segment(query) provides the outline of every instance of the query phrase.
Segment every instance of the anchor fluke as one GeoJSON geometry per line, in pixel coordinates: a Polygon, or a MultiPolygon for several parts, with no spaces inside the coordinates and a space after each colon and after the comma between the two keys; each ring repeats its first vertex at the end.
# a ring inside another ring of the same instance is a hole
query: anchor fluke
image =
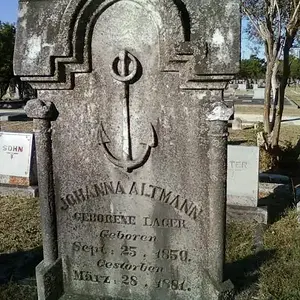
{"type": "Polygon", "coordinates": [[[114,164],[114,165],[123,169],[127,172],[132,172],[133,170],[138,168],[144,165],[148,159],[151,153],[152,148],[156,147],[157,145],[157,139],[155,130],[153,125],[151,123],[151,137],[147,143],[142,142],[139,144],[143,146],[143,152],[135,159],[122,159],[118,157],[111,152],[108,147],[108,145],[110,141],[105,131],[102,123],[101,124],[101,130],[100,134],[101,142],[105,151],[105,155],[110,162],[114,164]]]}

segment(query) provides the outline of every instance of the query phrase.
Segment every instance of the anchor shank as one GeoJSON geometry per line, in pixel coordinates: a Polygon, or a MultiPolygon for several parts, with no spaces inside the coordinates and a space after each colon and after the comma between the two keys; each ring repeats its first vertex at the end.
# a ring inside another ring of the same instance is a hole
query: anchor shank
{"type": "MultiPolygon", "coordinates": [[[[131,135],[130,137],[130,121],[129,100],[129,83],[125,82],[124,83],[124,96],[122,106],[123,104],[123,140],[122,138],[123,146],[122,144],[123,150],[123,156],[124,160],[129,161],[127,160],[132,160],[131,135]]],[[[123,78],[125,78],[129,73],[129,62],[128,60],[127,53],[125,50],[120,52],[119,56],[120,60],[120,73],[123,78]]]]}
{"type": "Polygon", "coordinates": [[[130,122],[130,118],[129,99],[129,84],[125,83],[124,84],[124,93],[125,95],[123,99],[123,158],[126,160],[132,160],[132,148],[131,141],[130,122]]]}

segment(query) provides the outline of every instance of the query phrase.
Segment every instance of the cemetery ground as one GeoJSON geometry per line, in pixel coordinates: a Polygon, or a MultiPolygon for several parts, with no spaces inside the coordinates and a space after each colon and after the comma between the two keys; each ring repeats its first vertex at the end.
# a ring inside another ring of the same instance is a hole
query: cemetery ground
{"type": "MultiPolygon", "coordinates": [[[[300,300],[300,225],[298,221],[298,216],[295,210],[291,208],[282,213],[275,222],[266,226],[250,222],[231,222],[227,224],[225,277],[231,279],[236,288],[236,300],[248,300],[252,299],[269,300],[300,300]]],[[[38,199],[30,199],[11,197],[0,197],[1,214],[0,223],[0,300],[16,300],[20,299],[29,300],[37,299],[34,275],[36,266],[42,258],[40,221],[38,199]]],[[[284,125],[281,132],[281,144],[286,154],[280,167],[297,181],[297,173],[300,174],[300,167],[295,167],[299,152],[300,126],[284,125]]],[[[229,139],[232,144],[243,144],[254,145],[256,141],[256,131],[252,127],[244,130],[230,131],[229,139]]],[[[1,122],[1,130],[32,132],[32,122],[1,122]]],[[[264,162],[265,158],[261,156],[261,164],[265,163],[262,168],[268,169],[268,162],[264,162]]]]}
{"type": "Polygon", "coordinates": [[[287,87],[286,90],[286,96],[290,99],[292,100],[300,106],[300,88],[295,86],[296,87],[287,87]]]}

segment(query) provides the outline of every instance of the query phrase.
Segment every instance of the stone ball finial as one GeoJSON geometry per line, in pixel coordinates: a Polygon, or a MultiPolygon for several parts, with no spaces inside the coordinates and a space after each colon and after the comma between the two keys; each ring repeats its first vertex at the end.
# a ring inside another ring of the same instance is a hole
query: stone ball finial
{"type": "Polygon", "coordinates": [[[46,102],[46,103],[38,99],[34,99],[28,101],[25,107],[25,111],[28,117],[35,119],[47,119],[51,120],[56,119],[57,115],[57,111],[53,103],[51,102],[46,102]]]}

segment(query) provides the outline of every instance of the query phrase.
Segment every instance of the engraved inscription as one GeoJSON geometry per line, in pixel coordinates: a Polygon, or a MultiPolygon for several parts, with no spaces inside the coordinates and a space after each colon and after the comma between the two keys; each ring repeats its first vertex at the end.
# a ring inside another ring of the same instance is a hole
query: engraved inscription
{"type": "Polygon", "coordinates": [[[110,283],[110,276],[108,276],[97,274],[92,274],[91,272],[87,271],[82,271],[74,270],[74,275],[73,279],[75,280],[82,281],[88,281],[102,283],[110,283]]]}
{"type": "MultiPolygon", "coordinates": [[[[147,215],[124,214],[117,211],[113,213],[102,211],[79,211],[71,213],[72,221],[78,223],[87,228],[93,226],[100,229],[94,235],[95,243],[76,239],[70,245],[76,265],[72,271],[74,281],[80,281],[109,286],[126,286],[133,288],[141,286],[145,288],[150,287],[159,290],[163,290],[167,293],[172,290],[181,293],[192,291],[186,278],[182,278],[178,272],[175,276],[169,275],[173,264],[175,269],[186,266],[193,262],[193,253],[186,249],[175,246],[174,247],[162,244],[160,239],[164,236],[164,231],[174,230],[184,234],[188,228],[189,221],[178,217],[147,215]],[[84,263],[81,268],[77,263],[82,260],[90,259],[90,268],[84,263]]],[[[61,199],[63,205],[62,209],[67,210],[71,207],[94,198],[99,198],[99,201],[106,201],[105,197],[111,195],[121,195],[136,196],[167,204],[187,215],[191,220],[195,220],[201,211],[192,201],[184,198],[180,195],[156,185],[135,182],[107,181],[84,187],[72,192],[61,199]]]]}
{"type": "Polygon", "coordinates": [[[129,271],[137,271],[155,273],[162,273],[163,271],[163,267],[160,267],[149,265],[143,262],[137,265],[129,263],[130,262],[115,262],[107,261],[102,259],[97,262],[97,266],[100,268],[111,269],[119,269],[129,271]]]}
{"type": "Polygon", "coordinates": [[[165,249],[161,249],[157,251],[155,255],[157,259],[174,260],[178,260],[182,262],[190,262],[191,260],[192,259],[188,259],[188,252],[187,250],[183,250],[165,249]]]}
{"type": "Polygon", "coordinates": [[[80,213],[76,212],[73,216],[73,219],[80,222],[96,222],[108,224],[112,224],[131,225],[135,225],[136,223],[136,217],[134,216],[114,215],[107,215],[91,213],[80,213]]]}
{"type": "Polygon", "coordinates": [[[121,251],[121,255],[126,256],[128,256],[135,257],[137,252],[136,252],[137,247],[129,246],[128,246],[125,245],[121,247],[122,253],[121,251]]]}
{"type": "Polygon", "coordinates": [[[100,236],[101,238],[122,240],[131,241],[144,241],[149,242],[156,241],[156,236],[151,236],[135,234],[125,233],[121,231],[112,232],[109,230],[103,230],[100,232],[100,236]]]}
{"type": "Polygon", "coordinates": [[[183,219],[170,219],[166,218],[162,219],[156,218],[153,219],[149,217],[144,217],[143,220],[143,226],[155,227],[164,228],[186,228],[185,220],[183,219]]]}
{"type": "MultiPolygon", "coordinates": [[[[120,283],[123,285],[137,286],[140,282],[137,276],[133,275],[121,275],[121,279],[114,279],[110,276],[98,274],[94,274],[89,271],[78,270],[74,270],[73,275],[73,280],[78,281],[87,281],[95,283],[110,284],[116,284],[120,283]]],[[[162,278],[155,282],[154,288],[161,289],[168,289],[180,291],[191,291],[191,288],[188,287],[188,283],[184,280],[180,281],[177,279],[172,279],[162,278]]],[[[160,268],[154,269],[149,269],[152,268],[144,264],[140,264],[140,271],[145,272],[149,271],[150,272],[161,272],[160,268]]],[[[124,269],[126,270],[132,267],[138,267],[126,263],[122,263],[121,265],[126,266],[124,269]]],[[[118,266],[119,269],[120,264],[114,263],[116,264],[110,263],[105,263],[111,266],[118,266]]],[[[149,285],[145,284],[144,286],[146,287],[149,285]]]]}
{"type": "MultiPolygon", "coordinates": [[[[75,254],[79,252],[86,255],[98,258],[92,264],[99,269],[99,272],[85,269],[73,269],[73,281],[84,281],[92,283],[106,285],[110,284],[115,285],[125,285],[133,287],[141,285],[146,288],[149,285],[144,283],[146,279],[141,275],[148,276],[156,273],[152,288],[182,292],[187,292],[191,290],[185,279],[175,278],[168,278],[168,271],[164,266],[159,266],[164,261],[169,262],[173,261],[182,264],[188,264],[192,261],[188,250],[184,249],[176,249],[164,248],[158,249],[151,253],[147,253],[139,248],[139,242],[156,242],[157,237],[153,235],[134,234],[126,231],[118,230],[102,229],[98,236],[99,240],[97,245],[93,245],[78,241],[72,242],[72,249],[75,254]],[[106,240],[110,241],[108,248],[106,244],[106,240]],[[135,240],[134,244],[127,243],[135,240]],[[121,241],[124,243],[117,244],[121,241]]],[[[147,216],[142,217],[114,214],[111,215],[107,214],[81,213],[78,212],[73,215],[73,219],[80,222],[98,222],[111,224],[153,227],[157,227],[164,231],[167,228],[181,229],[186,227],[185,220],[168,218],[155,218],[147,216]]]]}
{"type": "Polygon", "coordinates": [[[248,162],[244,161],[229,161],[228,164],[228,168],[230,169],[234,169],[238,171],[239,170],[247,169],[248,162]]]}
{"type": "Polygon", "coordinates": [[[173,290],[177,290],[186,291],[186,290],[190,291],[191,289],[186,287],[186,283],[185,281],[179,282],[178,280],[166,279],[160,279],[156,284],[156,288],[164,288],[173,290]]]}
{"type": "Polygon", "coordinates": [[[104,250],[105,246],[106,245],[99,246],[87,245],[77,241],[73,243],[73,245],[72,249],[76,252],[82,251],[83,252],[88,253],[92,256],[96,255],[98,253],[106,254],[107,252],[104,250]]]}
{"type": "Polygon", "coordinates": [[[130,182],[126,184],[119,181],[115,183],[112,181],[108,182],[101,182],[101,183],[88,186],[88,185],[83,188],[76,190],[62,198],[61,199],[62,206],[61,207],[62,210],[66,210],[75,205],[83,202],[88,201],[93,198],[104,197],[110,194],[113,195],[123,194],[124,195],[133,195],[145,197],[167,204],[180,211],[184,213],[194,220],[196,220],[202,211],[194,202],[188,199],[185,199],[181,196],[165,189],[159,186],[154,185],[145,183],[130,182]]]}

